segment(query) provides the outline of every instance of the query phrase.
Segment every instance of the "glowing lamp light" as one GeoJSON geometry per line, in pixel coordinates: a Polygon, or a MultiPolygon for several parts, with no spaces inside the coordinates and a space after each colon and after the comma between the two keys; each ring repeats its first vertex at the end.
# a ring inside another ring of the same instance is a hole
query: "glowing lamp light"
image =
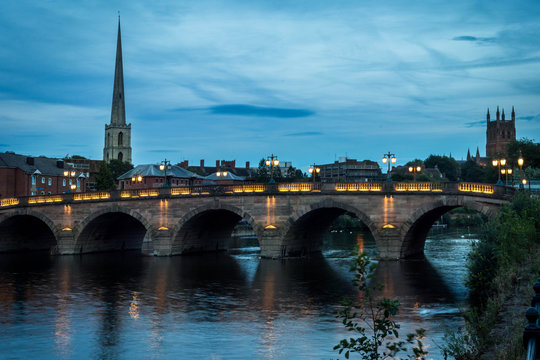
{"type": "Polygon", "coordinates": [[[138,183],[139,182],[142,182],[142,178],[143,179],[141,175],[140,174],[137,178],[138,183]]]}
{"type": "Polygon", "coordinates": [[[72,177],[75,177],[76,173],[75,171],[72,171],[71,174],[72,177]]]}
{"type": "Polygon", "coordinates": [[[507,169],[507,173],[510,175],[513,173],[513,169],[507,169]]]}
{"type": "Polygon", "coordinates": [[[225,170],[222,174],[225,178],[228,174],[225,170]]]}
{"type": "Polygon", "coordinates": [[[320,168],[316,168],[316,172],[319,173],[320,173],[321,169],[320,168]]]}
{"type": "Polygon", "coordinates": [[[502,175],[506,174],[506,169],[501,169],[501,174],[504,174],[502,175]]]}
{"type": "Polygon", "coordinates": [[[76,185],[74,184],[73,184],[70,186],[71,190],[75,190],[76,189],[76,185]]]}
{"type": "Polygon", "coordinates": [[[309,170],[308,170],[310,174],[313,173],[313,168],[309,168],[309,170]]]}
{"type": "Polygon", "coordinates": [[[498,166],[498,160],[493,160],[492,163],[493,166],[498,166]]]}
{"type": "Polygon", "coordinates": [[[501,166],[505,166],[506,164],[506,159],[501,159],[500,162],[501,166]]]}
{"type": "Polygon", "coordinates": [[[416,169],[417,172],[420,172],[421,171],[421,167],[419,165],[416,169]]]}
{"type": "Polygon", "coordinates": [[[163,164],[162,163],[159,167],[159,168],[161,171],[165,170],[165,165],[163,164]]]}
{"type": "Polygon", "coordinates": [[[387,159],[388,158],[384,157],[382,159],[383,164],[386,164],[387,163],[387,159]]]}
{"type": "Polygon", "coordinates": [[[133,177],[131,179],[134,183],[136,179],[137,178],[133,177]]]}
{"type": "Polygon", "coordinates": [[[396,163],[397,159],[395,156],[391,158],[391,162],[394,163],[396,163]]]}
{"type": "Polygon", "coordinates": [[[519,159],[518,157],[518,164],[520,167],[523,166],[524,162],[524,160],[521,156],[519,159]]]}
{"type": "Polygon", "coordinates": [[[409,172],[413,172],[413,167],[409,167],[408,171],[409,169],[409,172]]]}
{"type": "Polygon", "coordinates": [[[270,166],[270,162],[271,164],[270,160],[266,160],[266,162],[265,162],[267,166],[270,166]]]}
{"type": "Polygon", "coordinates": [[[266,229],[276,229],[277,227],[273,225],[269,225],[264,228],[266,229]]]}
{"type": "Polygon", "coordinates": [[[527,184],[527,180],[525,179],[523,179],[522,182],[523,185],[526,185],[527,184]]]}
{"type": "Polygon", "coordinates": [[[221,172],[217,171],[219,172],[216,172],[216,176],[219,177],[221,176],[221,172]]]}
{"type": "Polygon", "coordinates": [[[66,178],[69,174],[69,172],[68,171],[64,171],[64,175],[66,178]]]}

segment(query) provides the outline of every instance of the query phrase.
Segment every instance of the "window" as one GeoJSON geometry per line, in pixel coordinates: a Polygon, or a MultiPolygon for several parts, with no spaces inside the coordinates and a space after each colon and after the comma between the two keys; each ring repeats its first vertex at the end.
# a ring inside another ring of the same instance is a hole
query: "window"
{"type": "Polygon", "coordinates": [[[80,182],[78,178],[76,182],[77,183],[77,187],[80,187],[80,182]]]}
{"type": "Polygon", "coordinates": [[[118,135],[118,146],[122,146],[123,144],[123,134],[121,131],[118,135]]]}
{"type": "MultiPolygon", "coordinates": [[[[32,185],[36,185],[36,176],[34,175],[32,175],[32,185]]],[[[33,192],[32,195],[34,195],[33,192]]]]}
{"type": "Polygon", "coordinates": [[[119,152],[118,156],[118,160],[121,161],[123,161],[123,153],[121,152],[119,152]]]}
{"type": "Polygon", "coordinates": [[[32,190],[31,195],[34,196],[35,194],[34,190],[33,192],[32,190]]]}
{"type": "Polygon", "coordinates": [[[51,195],[51,191],[48,191],[48,195],[51,195]]]}
{"type": "Polygon", "coordinates": [[[41,195],[45,195],[45,191],[41,191],[41,195]]]}
{"type": "Polygon", "coordinates": [[[48,178],[48,185],[51,186],[52,184],[52,179],[50,178],[48,178]]]}
{"type": "Polygon", "coordinates": [[[72,179],[69,179],[69,185],[72,185],[72,179]]]}
{"type": "Polygon", "coordinates": [[[63,179],[63,185],[65,188],[66,184],[66,179],[63,179]]]}
{"type": "Polygon", "coordinates": [[[41,179],[41,183],[44,184],[45,184],[45,177],[42,177],[41,179]]]}

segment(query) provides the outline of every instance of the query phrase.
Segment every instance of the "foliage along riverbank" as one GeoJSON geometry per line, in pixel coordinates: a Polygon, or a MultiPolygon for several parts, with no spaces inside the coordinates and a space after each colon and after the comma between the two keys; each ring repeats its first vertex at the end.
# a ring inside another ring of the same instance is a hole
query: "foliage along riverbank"
{"type": "Polygon", "coordinates": [[[502,207],[499,213],[485,224],[479,240],[473,247],[468,259],[468,272],[466,284],[469,289],[469,308],[464,315],[466,323],[465,328],[448,335],[445,352],[458,360],[489,359],[511,360],[525,358],[521,338],[526,320],[524,314],[529,304],[532,293],[532,285],[535,280],[540,264],[540,200],[529,197],[528,192],[518,192],[510,204],[502,207]]]}

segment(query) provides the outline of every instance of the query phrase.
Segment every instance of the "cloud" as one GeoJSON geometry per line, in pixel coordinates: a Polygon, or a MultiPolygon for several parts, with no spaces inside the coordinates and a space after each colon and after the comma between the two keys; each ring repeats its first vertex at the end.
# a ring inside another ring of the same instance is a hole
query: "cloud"
{"type": "Polygon", "coordinates": [[[464,124],[466,128],[480,127],[485,125],[485,121],[481,120],[483,121],[468,122],[464,124]]]}
{"type": "Polygon", "coordinates": [[[322,132],[314,131],[308,131],[306,132],[300,132],[285,134],[284,136],[296,137],[301,136],[312,136],[323,135],[323,133],[322,132]]]}
{"type": "Polygon", "coordinates": [[[213,114],[230,115],[250,116],[265,117],[288,118],[295,118],[312,116],[316,112],[306,109],[277,108],[275,107],[264,107],[239,104],[232,104],[228,105],[219,105],[208,108],[213,114]]]}
{"type": "Polygon", "coordinates": [[[465,41],[483,43],[491,43],[497,40],[493,37],[478,37],[466,35],[463,36],[458,36],[453,38],[452,40],[457,41],[465,41]]]}
{"type": "Polygon", "coordinates": [[[536,114],[538,115],[526,116],[519,117],[516,119],[521,120],[529,121],[536,120],[540,120],[540,114],[536,114]]]}

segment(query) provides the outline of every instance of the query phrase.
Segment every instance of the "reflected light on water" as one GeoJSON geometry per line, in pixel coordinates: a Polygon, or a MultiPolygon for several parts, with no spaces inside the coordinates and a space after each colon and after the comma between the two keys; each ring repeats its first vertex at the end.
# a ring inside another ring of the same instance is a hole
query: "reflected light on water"
{"type": "Polygon", "coordinates": [[[70,302],[69,298],[70,294],[70,273],[67,268],[63,268],[61,277],[58,301],[56,308],[55,331],[55,343],[58,350],[61,354],[66,355],[70,354],[72,352],[71,339],[71,319],[70,302]]]}
{"type": "Polygon", "coordinates": [[[357,235],[356,242],[358,250],[358,254],[362,253],[364,250],[364,233],[358,233],[357,235]]]}
{"type": "Polygon", "coordinates": [[[139,318],[139,304],[137,292],[133,292],[132,296],[132,300],[130,304],[129,310],[129,314],[131,318],[136,320],[137,319],[139,318]]]}

